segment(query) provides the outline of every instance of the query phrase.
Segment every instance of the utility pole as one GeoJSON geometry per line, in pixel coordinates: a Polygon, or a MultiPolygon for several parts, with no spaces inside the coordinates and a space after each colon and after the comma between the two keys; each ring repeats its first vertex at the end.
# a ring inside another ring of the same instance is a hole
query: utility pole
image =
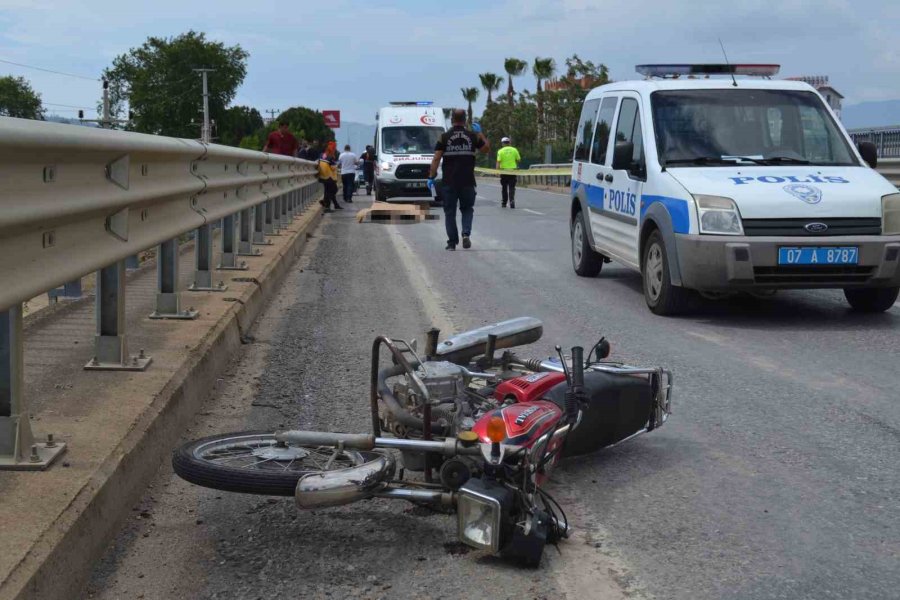
{"type": "Polygon", "coordinates": [[[193,71],[201,73],[202,77],[203,109],[203,123],[201,133],[201,141],[206,144],[210,143],[211,139],[210,121],[209,114],[208,73],[216,71],[214,69],[204,68],[193,69],[193,71]]]}
{"type": "Polygon", "coordinates": [[[274,121],[275,117],[275,114],[279,112],[279,109],[267,109],[262,112],[267,112],[270,116],[270,122],[274,121]]]}

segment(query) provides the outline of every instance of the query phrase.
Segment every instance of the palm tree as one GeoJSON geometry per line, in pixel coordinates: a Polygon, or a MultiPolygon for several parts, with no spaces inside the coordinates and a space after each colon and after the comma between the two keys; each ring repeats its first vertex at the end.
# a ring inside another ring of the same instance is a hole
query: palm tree
{"type": "Polygon", "coordinates": [[[516,58],[506,58],[504,62],[504,67],[509,77],[508,80],[507,99],[510,106],[514,105],[514,94],[513,77],[518,76],[523,74],[528,65],[527,62],[516,58]]]}
{"type": "Polygon", "coordinates": [[[487,104],[491,104],[493,102],[492,93],[498,91],[504,79],[503,77],[493,73],[488,72],[478,75],[482,86],[487,93],[487,104]]]}
{"type": "Polygon", "coordinates": [[[461,92],[464,98],[468,103],[468,124],[471,128],[473,121],[473,116],[472,103],[476,101],[479,95],[479,91],[477,87],[471,87],[469,88],[461,88],[461,92]]]}
{"type": "Polygon", "coordinates": [[[544,132],[544,110],[542,81],[552,78],[555,73],[556,68],[555,61],[551,58],[544,58],[536,57],[532,68],[532,72],[537,81],[537,89],[536,96],[538,116],[538,138],[543,140],[544,132]]]}

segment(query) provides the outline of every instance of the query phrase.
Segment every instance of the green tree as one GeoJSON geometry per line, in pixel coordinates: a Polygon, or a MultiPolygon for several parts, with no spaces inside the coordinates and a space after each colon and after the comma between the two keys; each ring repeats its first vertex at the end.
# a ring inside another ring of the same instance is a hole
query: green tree
{"type": "Polygon", "coordinates": [[[232,146],[239,146],[242,140],[264,127],[264,120],[257,109],[245,106],[233,106],[224,111],[220,120],[216,122],[217,128],[217,143],[232,146]]]}
{"type": "Polygon", "coordinates": [[[222,43],[208,40],[204,33],[189,31],[178,36],[169,38],[151,37],[140,47],[134,48],[114,59],[111,66],[104,71],[104,77],[110,81],[111,113],[119,119],[123,114],[126,98],[134,114],[130,127],[137,131],[170,136],[195,138],[199,136],[202,119],[202,90],[201,75],[192,70],[198,68],[215,69],[209,76],[209,96],[210,118],[218,122],[222,121],[227,107],[246,75],[248,54],[239,46],[226,46],[222,43]]]}
{"type": "Polygon", "coordinates": [[[491,72],[488,72],[479,74],[480,83],[487,93],[487,104],[491,104],[493,101],[493,93],[498,91],[504,79],[503,77],[491,72]]]}
{"type": "Polygon", "coordinates": [[[283,112],[267,126],[260,127],[257,131],[242,138],[238,146],[243,148],[260,150],[264,145],[269,133],[278,128],[278,124],[283,120],[288,122],[289,129],[299,140],[318,141],[321,147],[327,142],[336,140],[333,130],[326,125],[324,118],[320,112],[304,107],[297,106],[283,112]]]}
{"type": "Polygon", "coordinates": [[[544,117],[544,94],[542,86],[542,82],[553,77],[556,69],[555,61],[551,58],[544,58],[536,57],[532,66],[532,72],[535,77],[537,82],[536,91],[536,96],[538,120],[538,134],[541,139],[545,138],[546,134],[544,126],[545,122],[544,117]]]}
{"type": "Polygon", "coordinates": [[[473,123],[473,114],[472,103],[478,100],[479,92],[478,87],[471,87],[467,88],[460,88],[464,99],[468,102],[467,117],[469,127],[471,127],[473,123]]]}
{"type": "Polygon", "coordinates": [[[522,75],[525,71],[528,65],[527,62],[516,58],[506,58],[504,62],[504,68],[508,75],[507,99],[509,106],[513,104],[515,96],[513,81],[513,77],[522,75]]]}
{"type": "Polygon", "coordinates": [[[4,76],[0,78],[0,116],[4,116],[28,119],[43,120],[44,114],[40,95],[32,89],[28,81],[21,77],[4,76]]]}

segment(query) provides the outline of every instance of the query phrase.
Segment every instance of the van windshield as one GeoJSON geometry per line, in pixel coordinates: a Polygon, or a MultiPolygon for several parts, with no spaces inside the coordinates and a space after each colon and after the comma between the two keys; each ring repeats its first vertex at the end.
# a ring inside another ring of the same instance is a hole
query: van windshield
{"type": "Polygon", "coordinates": [[[386,127],[382,129],[382,151],[387,154],[433,154],[436,143],[444,131],[442,127],[399,126],[397,127],[386,127]]]}
{"type": "Polygon", "coordinates": [[[651,96],[652,112],[660,165],[686,166],[732,166],[736,164],[797,164],[858,166],[858,162],[847,141],[817,95],[811,92],[787,90],[730,89],[656,91],[651,96]]]}

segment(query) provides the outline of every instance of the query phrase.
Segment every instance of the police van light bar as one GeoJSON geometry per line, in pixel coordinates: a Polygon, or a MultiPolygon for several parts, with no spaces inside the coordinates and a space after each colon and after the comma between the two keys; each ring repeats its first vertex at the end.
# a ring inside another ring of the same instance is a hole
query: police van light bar
{"type": "Polygon", "coordinates": [[[771,77],[777,75],[780,70],[780,65],[773,64],[646,64],[636,66],[636,70],[639,74],[649,77],[672,77],[696,75],[739,75],[763,77],[771,77]]]}
{"type": "Polygon", "coordinates": [[[394,106],[429,106],[433,105],[433,101],[393,101],[388,104],[394,106]]]}

